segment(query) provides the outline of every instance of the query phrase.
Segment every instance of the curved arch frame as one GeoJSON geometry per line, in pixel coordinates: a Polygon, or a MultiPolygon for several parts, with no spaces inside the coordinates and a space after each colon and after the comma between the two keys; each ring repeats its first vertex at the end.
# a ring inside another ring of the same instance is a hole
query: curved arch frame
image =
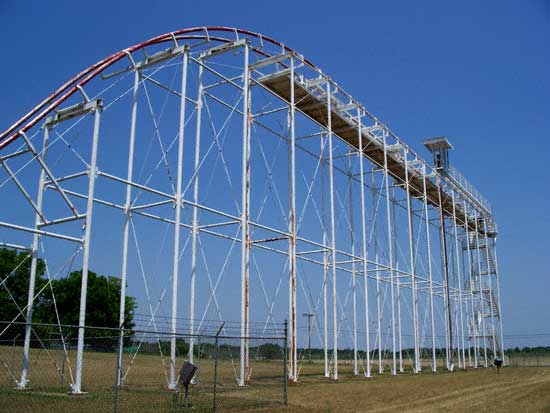
{"type": "MultiPolygon", "coordinates": [[[[254,37],[280,47],[287,52],[294,52],[293,50],[281,43],[269,37],[248,30],[219,26],[208,26],[183,29],[157,36],[115,53],[99,61],[80,72],[60,87],[25,115],[0,134],[0,150],[7,146],[21,135],[47,116],[48,113],[55,109],[72,95],[78,92],[79,88],[84,86],[103,71],[131,53],[152,45],[180,40],[196,39],[211,40],[221,42],[230,42],[231,40],[217,36],[210,36],[209,32],[213,31],[226,32],[254,37]],[[190,34],[204,32],[203,36],[190,34]]],[[[315,69],[315,66],[307,60],[303,61],[315,69]]]]}

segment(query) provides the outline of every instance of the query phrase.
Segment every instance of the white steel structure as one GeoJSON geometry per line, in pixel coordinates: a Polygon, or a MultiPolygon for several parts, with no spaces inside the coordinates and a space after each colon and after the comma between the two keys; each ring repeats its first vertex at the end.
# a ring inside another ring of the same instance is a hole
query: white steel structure
{"type": "MultiPolygon", "coordinates": [[[[436,164],[424,160],[370,112],[311,62],[278,41],[249,31],[223,27],[203,27],[167,33],[114,54],[76,75],[0,135],[0,195],[0,240],[4,247],[30,249],[32,264],[27,304],[15,321],[27,321],[24,361],[17,387],[26,388],[31,371],[29,353],[33,305],[42,292],[35,289],[37,258],[43,258],[51,269],[60,268],[51,277],[62,276],[77,256],[81,258],[82,278],[79,325],[86,326],[87,279],[90,269],[122,277],[120,327],[124,325],[125,294],[136,296],[149,327],[158,328],[160,314],[170,317],[170,331],[200,332],[206,319],[239,320],[242,335],[236,382],[245,386],[252,373],[248,339],[251,323],[262,323],[264,328],[289,318],[289,378],[297,382],[307,337],[298,324],[300,312],[314,313],[313,345],[324,350],[324,376],[336,379],[342,374],[362,374],[437,371],[440,357],[447,369],[489,366],[493,358],[503,358],[499,279],[496,257],[496,223],[486,200],[448,163],[446,139],[427,141],[436,164]],[[351,367],[338,363],[339,354],[351,354],[351,367]]],[[[79,394],[84,389],[83,354],[86,337],[80,328],[72,391],[79,394]]],[[[167,365],[167,388],[176,388],[176,357],[193,358],[193,341],[188,355],[177,354],[174,334],[167,365]]],[[[122,364],[117,379],[121,385],[125,376],[122,364]]]]}

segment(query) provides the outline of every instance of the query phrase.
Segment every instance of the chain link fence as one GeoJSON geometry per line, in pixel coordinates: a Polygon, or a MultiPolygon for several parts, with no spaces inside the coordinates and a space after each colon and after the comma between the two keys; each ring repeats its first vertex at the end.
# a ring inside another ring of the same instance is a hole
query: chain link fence
{"type": "Polygon", "coordinates": [[[237,327],[219,326],[218,331],[190,336],[178,334],[176,338],[176,359],[175,370],[178,382],[176,389],[169,390],[170,376],[170,348],[171,334],[154,331],[135,330],[124,333],[121,363],[118,364],[121,333],[117,329],[86,327],[82,379],[83,395],[71,395],[71,386],[74,382],[78,327],[32,324],[28,375],[29,381],[25,390],[17,389],[22,370],[25,323],[0,323],[0,400],[0,412],[73,412],[78,411],[111,412],[145,412],[149,411],[186,412],[239,411],[265,409],[281,409],[287,402],[286,359],[286,325],[281,325],[265,334],[248,336],[249,360],[244,386],[239,386],[241,337],[235,334],[237,327]],[[190,360],[198,369],[187,389],[179,379],[180,368],[190,360]],[[192,358],[189,349],[191,344],[193,348],[192,358]]]}
{"type": "Polygon", "coordinates": [[[506,356],[508,366],[519,367],[550,367],[550,351],[546,351],[544,352],[533,352],[526,354],[510,354],[506,356]]]}

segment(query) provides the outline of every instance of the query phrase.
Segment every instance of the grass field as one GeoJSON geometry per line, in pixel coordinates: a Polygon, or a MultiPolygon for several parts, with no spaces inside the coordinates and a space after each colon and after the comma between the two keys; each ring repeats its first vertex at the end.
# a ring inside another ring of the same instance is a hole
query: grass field
{"type": "Polygon", "coordinates": [[[303,378],[300,385],[291,387],[289,399],[291,403],[289,411],[335,411],[346,412],[375,411],[379,412],[408,411],[426,412],[437,411],[482,411],[509,412],[540,411],[550,412],[550,368],[503,368],[498,376],[494,369],[475,369],[450,373],[422,373],[416,376],[405,374],[394,377],[389,375],[375,376],[370,380],[348,376],[338,383],[321,382],[317,379],[303,378]]]}
{"type": "MultiPolygon", "coordinates": [[[[229,360],[221,360],[219,367],[219,385],[218,406],[220,411],[310,412],[417,411],[481,411],[515,412],[532,411],[550,412],[550,367],[505,367],[498,376],[494,368],[463,371],[431,373],[427,371],[415,376],[407,372],[393,377],[388,373],[367,379],[362,376],[353,377],[349,363],[343,362],[340,368],[341,376],[338,382],[322,378],[320,363],[303,363],[299,384],[289,384],[288,407],[282,405],[283,383],[281,361],[257,361],[253,363],[252,381],[248,387],[240,388],[235,385],[234,367],[229,360]]],[[[114,354],[88,352],[85,359],[84,387],[88,394],[83,396],[71,396],[67,394],[70,375],[67,363],[63,379],[58,369],[61,365],[61,352],[53,349],[48,356],[43,350],[35,350],[31,357],[31,391],[14,391],[14,378],[9,370],[20,365],[19,353],[8,347],[0,347],[0,361],[3,365],[0,386],[0,412],[50,411],[55,413],[82,411],[100,412],[113,410],[114,354]]],[[[174,411],[173,393],[166,391],[166,366],[159,356],[139,355],[128,374],[125,387],[119,391],[119,412],[161,411],[174,411]]],[[[212,402],[213,361],[202,360],[199,383],[191,388],[191,400],[195,411],[211,411],[212,402]]],[[[74,354],[69,354],[69,359],[74,360],[74,354]]]]}

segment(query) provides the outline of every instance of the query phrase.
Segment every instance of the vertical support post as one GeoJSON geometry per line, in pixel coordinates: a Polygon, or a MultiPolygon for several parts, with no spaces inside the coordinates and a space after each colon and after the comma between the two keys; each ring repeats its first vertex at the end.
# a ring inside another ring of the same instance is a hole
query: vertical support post
{"type": "Polygon", "coordinates": [[[97,158],[99,135],[99,131],[102,107],[99,102],[94,109],[94,123],[92,143],[92,149],[89,173],[89,179],[87,203],[86,215],[83,242],[83,255],[81,287],[81,291],[79,313],[79,323],[76,362],[76,370],[75,381],[72,387],[72,394],[82,394],[82,375],[85,325],[87,290],[87,286],[89,267],[90,246],[95,184],[97,171],[97,158]]]}
{"type": "Polygon", "coordinates": [[[456,259],[457,271],[456,275],[458,284],[458,294],[459,316],[460,335],[461,343],[459,342],[459,351],[462,355],[462,366],[465,370],[466,368],[465,347],[464,336],[463,309],[462,294],[462,268],[460,264],[460,258],[458,236],[458,227],[456,213],[455,192],[452,190],[453,214],[454,235],[455,245],[455,255],[456,259]],[[460,350],[460,343],[462,348],[460,350]]]}
{"type": "Polygon", "coordinates": [[[296,261],[296,181],[295,176],[296,172],[295,153],[295,112],[294,89],[294,59],[290,58],[290,95],[288,124],[290,137],[289,148],[289,210],[288,214],[289,248],[288,252],[289,258],[289,314],[291,334],[290,341],[290,364],[291,368],[290,377],[295,383],[298,379],[297,358],[297,314],[296,291],[297,262],[296,261]]]}
{"type": "Polygon", "coordinates": [[[399,268],[399,264],[397,261],[396,265],[397,277],[396,283],[397,291],[397,298],[398,332],[398,336],[399,358],[399,371],[400,373],[404,372],[403,368],[402,345],[402,335],[401,312],[401,286],[399,268]]]}
{"type": "Polygon", "coordinates": [[[391,319],[392,341],[392,375],[396,375],[396,339],[395,324],[394,283],[393,260],[392,226],[392,222],[390,208],[390,198],[389,187],[390,183],[389,179],[388,163],[387,144],[386,139],[387,135],[387,131],[384,130],[383,135],[384,161],[383,163],[385,186],[386,205],[387,225],[388,249],[388,261],[391,302],[391,319]]]}
{"type": "Polygon", "coordinates": [[[361,111],[359,107],[357,111],[358,137],[358,144],[359,148],[358,152],[360,173],[360,185],[361,207],[361,220],[362,242],[362,271],[364,279],[365,314],[365,338],[366,342],[365,355],[365,361],[366,365],[365,374],[366,377],[371,377],[370,348],[370,336],[369,313],[368,284],[368,248],[367,243],[366,216],[365,195],[364,172],[363,140],[362,131],[361,111]]]}
{"type": "MultiPolygon", "coordinates": [[[[251,126],[253,117],[252,114],[250,80],[250,72],[247,70],[248,84],[248,90],[247,94],[248,100],[247,135],[247,162],[248,166],[247,177],[247,199],[246,203],[247,229],[247,236],[246,275],[246,321],[245,325],[246,329],[245,363],[246,369],[246,380],[248,381],[250,377],[249,358],[249,338],[250,334],[249,329],[249,323],[250,321],[249,314],[250,272],[250,253],[251,249],[250,228],[249,224],[250,218],[251,192],[251,126]]],[[[249,48],[247,45],[247,62],[249,62],[249,48]]]]}
{"type": "Polygon", "coordinates": [[[380,281],[380,271],[378,252],[377,214],[376,190],[375,167],[373,166],[371,170],[371,178],[373,213],[372,225],[374,230],[374,244],[376,268],[376,294],[377,316],[377,336],[378,358],[378,373],[383,374],[382,351],[381,322],[382,318],[382,313],[380,300],[381,296],[380,281]]]}
{"type": "MultiPolygon", "coordinates": [[[[468,258],[469,278],[469,282],[471,305],[471,311],[470,324],[473,328],[472,335],[474,339],[474,367],[478,369],[478,355],[479,349],[477,335],[477,326],[474,324],[476,320],[475,309],[475,301],[474,294],[473,290],[475,286],[473,274],[473,265],[471,251],[471,245],[468,218],[466,218],[466,223],[465,227],[466,233],[467,250],[468,258]]],[[[465,200],[463,204],[465,215],[468,216],[467,209],[467,205],[465,200]]]]}
{"type": "Polygon", "coordinates": [[[456,281],[453,286],[454,293],[452,296],[453,301],[455,318],[454,321],[454,330],[457,336],[456,341],[456,347],[458,363],[458,368],[462,368],[463,356],[461,349],[461,341],[460,337],[461,333],[460,325],[459,321],[460,317],[458,305],[459,300],[456,295],[458,290],[456,286],[456,281]]]}
{"type": "MultiPolygon", "coordinates": [[[[120,335],[118,351],[117,365],[116,386],[122,386],[122,363],[124,340],[125,306],[127,270],[129,233],[131,214],[132,185],[126,184],[126,194],[124,214],[123,242],[122,255],[121,283],[119,317],[119,325],[120,335]]],[[[133,181],[133,166],[134,160],[135,138],[137,115],[137,108],[139,84],[140,74],[138,70],[134,68],[134,78],[132,104],[130,132],[128,154],[127,177],[128,182],[133,181]]]]}
{"type": "Polygon", "coordinates": [[[378,265],[379,261],[379,257],[377,251],[375,254],[375,260],[377,264],[376,273],[376,286],[377,308],[377,327],[378,357],[378,370],[379,374],[383,374],[384,367],[382,359],[382,335],[381,328],[382,316],[382,312],[380,300],[381,296],[380,280],[380,268],[378,265]]]}
{"type": "Polygon", "coordinates": [[[445,282],[443,282],[443,307],[444,311],[445,333],[445,364],[448,371],[451,367],[450,362],[449,341],[449,337],[448,330],[449,332],[448,315],[447,297],[446,290],[447,288],[445,282]]]}
{"type": "MultiPolygon", "coordinates": [[[[475,306],[474,287],[475,287],[473,270],[472,253],[471,251],[472,243],[470,240],[470,225],[466,217],[466,241],[468,257],[468,274],[470,278],[469,280],[470,296],[470,325],[472,329],[471,333],[474,339],[474,368],[478,368],[478,355],[479,347],[477,341],[477,328],[475,325],[476,316],[475,313],[475,306]]],[[[468,212],[466,201],[463,202],[464,210],[466,216],[468,216],[468,212]]]]}
{"type": "Polygon", "coordinates": [[[430,237],[430,224],[429,217],[426,178],[427,172],[425,163],[424,162],[422,175],[423,179],[423,190],[424,212],[424,216],[426,235],[428,262],[429,290],[430,313],[432,346],[432,371],[437,372],[436,351],[435,333],[434,314],[433,291],[432,267],[430,237]]]}
{"type": "Polygon", "coordinates": [[[287,358],[288,360],[288,322],[286,319],[284,322],[284,334],[283,357],[283,401],[284,405],[288,405],[288,363],[287,358]]]}
{"type": "Polygon", "coordinates": [[[403,371],[402,338],[401,308],[401,274],[399,270],[399,255],[398,253],[399,249],[397,227],[397,218],[395,186],[392,186],[391,195],[392,222],[392,234],[394,246],[394,250],[396,254],[394,262],[394,268],[396,289],[397,307],[397,345],[398,349],[399,371],[401,374],[403,371]]]}
{"type": "MultiPolygon", "coordinates": [[[[468,300],[471,300],[472,293],[470,290],[470,294],[467,294],[467,289],[466,278],[464,278],[464,304],[465,308],[464,311],[466,318],[466,328],[469,330],[463,330],[462,333],[467,341],[468,345],[467,349],[468,353],[468,366],[471,367],[473,366],[472,357],[472,347],[470,343],[469,331],[470,331],[468,320],[472,317],[468,318],[468,300]]],[[[466,260],[464,257],[464,249],[462,249],[461,254],[462,264],[462,268],[466,268],[466,260]]],[[[463,242],[464,238],[463,236],[461,242],[463,242]]],[[[466,225],[468,225],[468,221],[466,221],[466,225]]],[[[469,283],[469,278],[468,281],[469,283]]]]}
{"type": "MultiPolygon", "coordinates": [[[[23,354],[22,368],[20,381],[16,384],[18,389],[26,389],[28,381],[28,374],[30,350],[30,342],[32,331],[32,319],[34,303],[35,287],[38,259],[39,240],[40,236],[36,232],[33,236],[33,240],[31,252],[32,256],[28,292],[25,330],[23,354]]],[[[38,211],[42,212],[44,187],[45,181],[45,170],[41,167],[39,178],[37,193],[37,200],[36,204],[38,211]]],[[[43,147],[41,155],[45,161],[49,139],[49,125],[44,126],[43,147]]],[[[38,212],[35,215],[35,223],[34,227],[36,230],[42,221],[38,212]]]]}
{"type": "Polygon", "coordinates": [[[441,182],[439,182],[438,189],[438,195],[440,218],[441,247],[442,249],[441,254],[444,274],[445,304],[446,320],[447,358],[447,369],[451,371],[453,370],[454,363],[453,358],[453,339],[450,300],[449,274],[447,250],[445,219],[443,211],[441,182]]]}
{"type": "MultiPolygon", "coordinates": [[[[469,314],[468,307],[468,301],[471,297],[471,291],[467,294],[468,288],[469,277],[467,280],[466,265],[466,260],[464,256],[464,248],[463,246],[465,234],[465,228],[459,242],[461,246],[461,259],[463,271],[464,275],[463,276],[464,285],[463,283],[463,293],[464,311],[466,319],[466,327],[463,327],[463,332],[465,343],[467,342],[468,345],[466,349],[467,350],[468,360],[467,366],[472,367],[473,365],[471,347],[469,334],[468,314],[469,314]],[[464,330],[467,328],[468,330],[464,330]]],[[[468,224],[468,219],[465,211],[464,229],[468,224]]]]}
{"type": "Polygon", "coordinates": [[[506,364],[504,356],[504,343],[503,339],[502,318],[502,314],[500,302],[500,283],[499,281],[500,275],[498,267],[498,263],[496,247],[496,238],[493,239],[493,256],[495,263],[495,272],[497,292],[497,303],[499,323],[500,337],[500,358],[502,361],[504,367],[506,364]]]}
{"type": "Polygon", "coordinates": [[[249,73],[249,47],[247,43],[244,47],[243,96],[243,120],[242,143],[242,169],[241,224],[241,332],[240,355],[240,370],[239,385],[244,386],[248,378],[248,347],[249,283],[249,269],[250,239],[249,228],[250,174],[250,123],[251,119],[250,106],[249,73]]]}
{"type": "Polygon", "coordinates": [[[182,197],[183,166],[184,146],[184,132],[185,120],[186,98],[187,78],[188,56],[189,51],[186,49],[183,55],[181,88],[178,139],[178,148],[176,193],[174,197],[175,212],[174,231],[173,266],[172,283],[172,303],[171,326],[170,366],[170,374],[168,388],[175,391],[177,387],[176,368],[176,342],[177,320],[178,290],[179,264],[181,210],[183,206],[182,197]]]}
{"type": "Polygon", "coordinates": [[[493,305],[494,299],[492,288],[491,267],[491,262],[489,248],[489,242],[487,234],[487,220],[485,216],[483,219],[484,234],[484,238],[486,258],[487,276],[489,288],[489,294],[488,303],[490,311],[491,323],[492,330],[491,332],[492,338],[492,342],[493,360],[497,357],[496,340],[496,331],[494,319],[493,305]]]}
{"type": "Polygon", "coordinates": [[[408,230],[409,242],[409,259],[411,279],[412,306],[413,324],[414,352],[414,361],[413,372],[417,373],[421,371],[418,331],[418,321],[416,275],[416,267],[414,249],[414,236],[412,208],[411,206],[412,200],[410,190],[410,183],[408,157],[408,152],[406,148],[404,151],[405,175],[407,205],[408,230]]]}
{"type": "Polygon", "coordinates": [[[326,82],[327,106],[327,126],[328,134],[329,168],[329,195],[330,209],[331,231],[331,262],[332,276],[333,332],[333,379],[338,380],[338,326],[337,303],[337,280],[336,257],[336,245],[335,222],[334,194],[333,159],[332,129],[331,110],[331,89],[330,82],[326,82]]]}
{"type": "MultiPolygon", "coordinates": [[[[356,276],[357,278],[356,269],[355,258],[352,258],[352,295],[353,317],[353,374],[359,375],[358,364],[357,328],[357,320],[356,287],[356,276]]],[[[355,257],[355,238],[354,231],[353,208],[353,190],[352,167],[352,159],[350,156],[349,161],[348,181],[349,199],[349,211],[350,215],[349,219],[350,223],[350,233],[351,253],[352,257],[355,257]]]]}
{"type": "Polygon", "coordinates": [[[327,293],[328,275],[328,256],[326,247],[328,242],[328,238],[326,218],[326,203],[325,176],[326,172],[325,143],[325,137],[321,135],[321,208],[323,232],[323,277],[322,281],[323,307],[323,332],[324,368],[324,377],[326,378],[330,377],[328,355],[328,297],[327,293]]]}
{"type": "MultiPolygon", "coordinates": [[[[195,205],[193,208],[192,221],[191,261],[190,294],[190,323],[189,328],[190,332],[188,358],[190,363],[194,363],[194,347],[195,339],[194,335],[195,307],[195,294],[196,272],[197,239],[198,235],[198,209],[195,205]]],[[[203,66],[199,64],[198,73],[198,90],[196,107],[197,111],[195,141],[194,168],[193,177],[194,192],[193,195],[194,204],[198,205],[199,187],[199,173],[200,155],[201,133],[201,125],[203,102],[203,66]]]]}
{"type": "Polygon", "coordinates": [[[488,365],[487,358],[487,346],[486,333],[485,318],[483,302],[483,285],[481,271],[481,257],[480,253],[479,232],[479,217],[477,211],[475,213],[475,234],[477,257],[479,285],[479,302],[480,308],[479,310],[481,318],[482,330],[482,335],[484,350],[484,366],[486,369],[488,365]]]}

